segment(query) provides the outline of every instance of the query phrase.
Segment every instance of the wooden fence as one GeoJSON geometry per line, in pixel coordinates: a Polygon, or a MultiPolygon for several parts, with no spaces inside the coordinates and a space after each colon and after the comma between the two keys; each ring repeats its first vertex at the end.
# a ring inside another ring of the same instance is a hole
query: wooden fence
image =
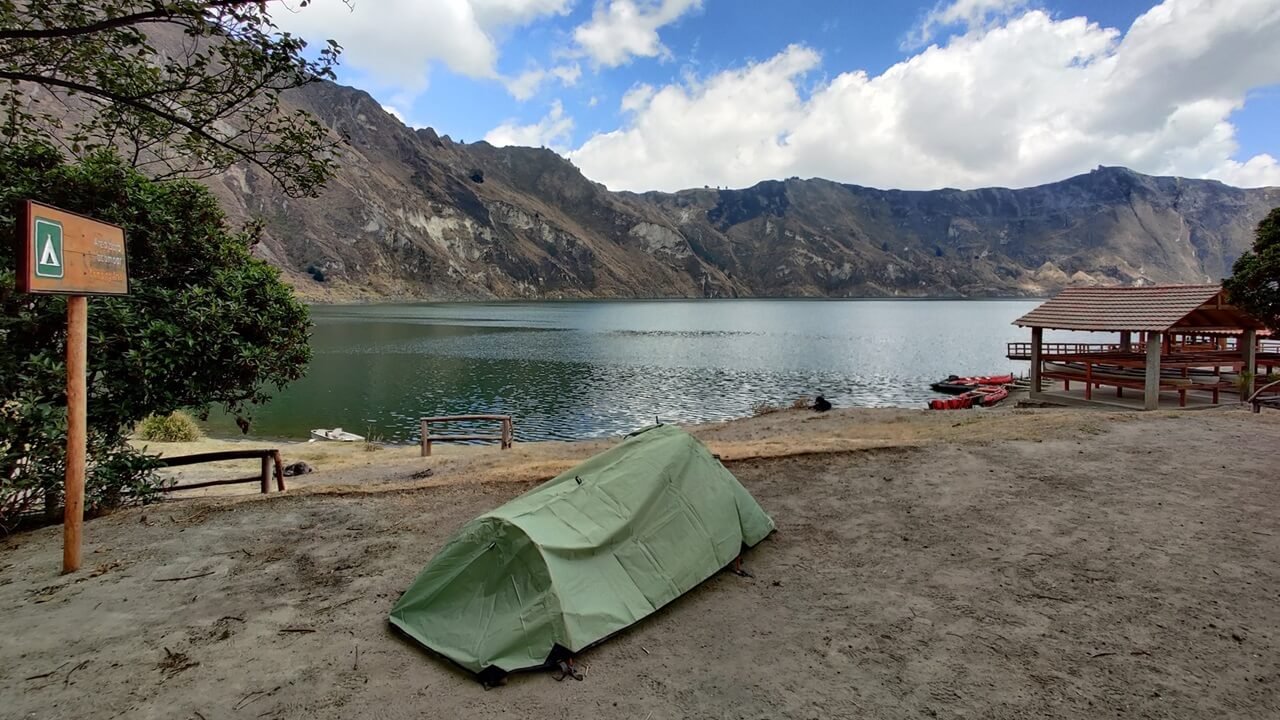
{"type": "Polygon", "coordinates": [[[1263,406],[1278,409],[1280,409],[1280,381],[1275,381],[1264,386],[1255,391],[1251,397],[1246,401],[1252,405],[1253,413],[1259,413],[1263,406]]]}
{"type": "Polygon", "coordinates": [[[274,475],[278,491],[283,492],[285,488],[282,460],[278,449],[257,449],[214,452],[168,458],[162,457],[158,459],[163,467],[173,467],[240,459],[261,459],[261,474],[243,478],[211,480],[162,488],[162,492],[168,492],[216,486],[254,482],[260,482],[262,494],[268,493],[270,488],[270,479],[274,475]]]}
{"type": "MultiPolygon", "coordinates": [[[[1057,355],[1077,355],[1121,351],[1121,345],[1113,343],[1041,343],[1041,349],[1042,357],[1048,358],[1057,355]]],[[[1032,352],[1032,342],[1014,342],[1007,344],[1007,358],[1014,360],[1030,360],[1032,352]]],[[[1131,352],[1141,352],[1145,350],[1145,343],[1135,342],[1131,346],[1131,352]]]]}
{"type": "MultiPolygon", "coordinates": [[[[1060,343],[1046,342],[1041,344],[1042,358],[1049,359],[1058,356],[1094,354],[1121,351],[1121,345],[1117,343],[1060,343]]],[[[1007,344],[1007,357],[1012,360],[1030,360],[1032,352],[1032,342],[1012,342],[1007,344]]],[[[1188,343],[1174,343],[1171,349],[1176,352],[1234,350],[1234,347],[1222,348],[1216,344],[1186,342],[1188,343]]],[[[1280,353],[1280,340],[1260,340],[1258,350],[1263,353],[1280,353]]],[[[1138,353],[1145,352],[1145,342],[1133,341],[1128,352],[1138,353]]]]}
{"type": "Polygon", "coordinates": [[[421,456],[427,457],[432,455],[431,443],[444,442],[496,441],[501,443],[501,449],[511,449],[513,442],[513,428],[512,417],[508,415],[459,415],[421,418],[421,456]],[[473,422],[475,421],[496,421],[500,423],[501,435],[466,434],[462,435],[430,435],[430,425],[437,423],[460,422],[473,422]]]}

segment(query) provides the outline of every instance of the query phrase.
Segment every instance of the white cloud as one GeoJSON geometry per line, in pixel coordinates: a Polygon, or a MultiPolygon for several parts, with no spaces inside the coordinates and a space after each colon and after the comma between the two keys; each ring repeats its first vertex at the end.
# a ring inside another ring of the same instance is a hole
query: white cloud
{"type": "Polygon", "coordinates": [[[1243,163],[1229,159],[1209,173],[1210,176],[1237,187],[1259,187],[1280,185],[1280,161],[1268,154],[1261,154],[1253,157],[1243,163]]]}
{"type": "Polygon", "coordinates": [[[625,112],[636,112],[644,108],[654,96],[656,92],[655,88],[651,85],[647,84],[639,84],[632,88],[623,95],[620,105],[620,108],[625,112]]]}
{"type": "Polygon", "coordinates": [[[568,143],[574,124],[572,118],[566,115],[561,102],[557,100],[552,103],[549,113],[536,123],[528,125],[518,125],[513,121],[509,121],[495,128],[485,135],[484,140],[495,146],[510,146],[548,147],[559,151],[564,143],[568,143]]]}
{"type": "Polygon", "coordinates": [[[570,87],[576,84],[581,76],[581,68],[577,63],[556,66],[548,70],[538,67],[534,67],[516,76],[505,79],[505,83],[509,93],[516,99],[522,101],[528,100],[537,94],[545,82],[552,79],[558,80],[563,86],[570,87]]]}
{"type": "Polygon", "coordinates": [[[574,29],[573,36],[579,50],[600,66],[615,67],[626,63],[633,57],[667,57],[669,52],[659,39],[658,30],[662,27],[676,21],[686,13],[701,7],[702,0],[658,0],[654,2],[631,0],[601,0],[596,3],[591,20],[574,29]]]}
{"type": "Polygon", "coordinates": [[[551,74],[561,81],[565,86],[570,87],[575,85],[581,77],[582,72],[581,67],[576,63],[563,65],[552,68],[551,74]]]}
{"type": "Polygon", "coordinates": [[[509,93],[516,99],[522,101],[527,100],[534,96],[540,88],[547,76],[546,71],[540,68],[533,68],[507,80],[506,85],[509,93]]]}
{"type": "Polygon", "coordinates": [[[1030,0],[952,0],[952,2],[940,2],[927,12],[916,26],[907,35],[902,44],[903,49],[919,48],[931,42],[940,28],[961,26],[968,30],[983,27],[1010,16],[1014,11],[1026,7],[1030,0]]]}
{"type": "Polygon", "coordinates": [[[386,112],[398,120],[403,124],[408,125],[408,123],[403,113],[395,107],[387,104],[382,104],[381,108],[386,112]]]}
{"type": "MultiPolygon", "coordinates": [[[[562,15],[567,13],[574,0],[469,0],[478,23],[483,27],[489,28],[505,26],[521,26],[540,17],[550,15],[562,15]]],[[[427,0],[421,4],[430,4],[433,0],[427,0]]],[[[385,1],[380,5],[387,5],[385,1]]]]}
{"type": "Polygon", "coordinates": [[[359,1],[350,7],[342,0],[314,0],[309,6],[290,12],[276,12],[273,16],[283,29],[316,43],[332,38],[344,47],[343,63],[366,73],[371,83],[411,97],[426,89],[430,64],[437,61],[470,78],[499,79],[497,64],[499,56],[498,33],[547,16],[566,14],[574,0],[391,0],[359,1]]]}
{"type": "Polygon", "coordinates": [[[1214,177],[1240,184],[1280,184],[1280,165],[1269,155],[1234,161],[1238,146],[1229,116],[1244,105],[1247,91],[1280,82],[1280,4],[1272,0],[1167,0],[1137,19],[1126,34],[1079,18],[1056,19],[1037,9],[972,29],[941,46],[932,46],[876,75],[850,71],[813,84],[808,76],[820,67],[821,57],[808,47],[792,46],[767,61],[655,88],[634,88],[623,101],[628,123],[614,132],[594,135],[569,155],[588,176],[617,189],[675,189],[713,185],[746,186],[768,177],[815,176],[885,187],[921,188],[1029,185],[1057,180],[1101,164],[1124,165],[1143,172],[1214,177]]]}

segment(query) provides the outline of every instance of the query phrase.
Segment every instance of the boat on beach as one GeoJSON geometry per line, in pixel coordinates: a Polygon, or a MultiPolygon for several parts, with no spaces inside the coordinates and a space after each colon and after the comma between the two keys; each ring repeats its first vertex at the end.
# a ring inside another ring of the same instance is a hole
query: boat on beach
{"type": "Polygon", "coordinates": [[[311,440],[349,442],[365,441],[366,437],[344,431],[341,427],[330,429],[315,429],[311,430],[311,440]]]}
{"type": "Polygon", "coordinates": [[[953,397],[936,399],[929,402],[929,408],[935,410],[945,410],[968,409],[978,407],[992,407],[1007,398],[1009,394],[1008,388],[1003,386],[980,386],[953,397]]]}
{"type": "Polygon", "coordinates": [[[944,380],[930,385],[931,389],[938,393],[957,395],[972,391],[979,387],[993,387],[1009,385],[1016,381],[1012,373],[1003,375],[983,376],[971,376],[967,377],[952,375],[944,380]]]}

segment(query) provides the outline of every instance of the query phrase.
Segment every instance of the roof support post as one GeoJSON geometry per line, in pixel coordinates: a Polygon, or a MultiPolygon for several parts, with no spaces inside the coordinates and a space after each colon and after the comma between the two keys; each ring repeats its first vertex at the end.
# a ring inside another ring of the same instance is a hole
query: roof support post
{"type": "Polygon", "coordinates": [[[1036,400],[1042,391],[1041,377],[1042,373],[1042,351],[1043,329],[1038,327],[1032,327],[1031,355],[1030,362],[1030,397],[1036,400]]]}
{"type": "Polygon", "coordinates": [[[1159,406],[1160,368],[1163,334],[1158,332],[1153,332],[1148,335],[1146,349],[1145,385],[1144,390],[1144,410],[1156,410],[1159,406]]]}
{"type": "Polygon", "coordinates": [[[1252,395],[1256,385],[1257,357],[1257,334],[1255,329],[1245,329],[1241,342],[1242,358],[1243,362],[1242,375],[1246,373],[1250,380],[1248,387],[1242,389],[1242,401],[1252,395]]]}
{"type": "Polygon", "coordinates": [[[1132,332],[1127,330],[1125,331],[1121,331],[1120,336],[1120,350],[1124,352],[1130,352],[1132,349],[1132,332]]]}

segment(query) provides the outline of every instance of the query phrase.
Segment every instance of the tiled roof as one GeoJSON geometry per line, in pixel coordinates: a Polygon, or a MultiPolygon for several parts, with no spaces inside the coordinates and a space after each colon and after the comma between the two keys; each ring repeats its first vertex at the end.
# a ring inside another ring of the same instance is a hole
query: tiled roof
{"type": "Polygon", "coordinates": [[[1223,291],[1220,285],[1171,285],[1164,286],[1107,288],[1068,288],[1014,322],[1018,326],[1087,331],[1144,331],[1163,332],[1176,326],[1193,327],[1240,328],[1261,327],[1258,322],[1243,312],[1229,307],[1205,309],[1192,318],[1187,318],[1223,291]]]}

